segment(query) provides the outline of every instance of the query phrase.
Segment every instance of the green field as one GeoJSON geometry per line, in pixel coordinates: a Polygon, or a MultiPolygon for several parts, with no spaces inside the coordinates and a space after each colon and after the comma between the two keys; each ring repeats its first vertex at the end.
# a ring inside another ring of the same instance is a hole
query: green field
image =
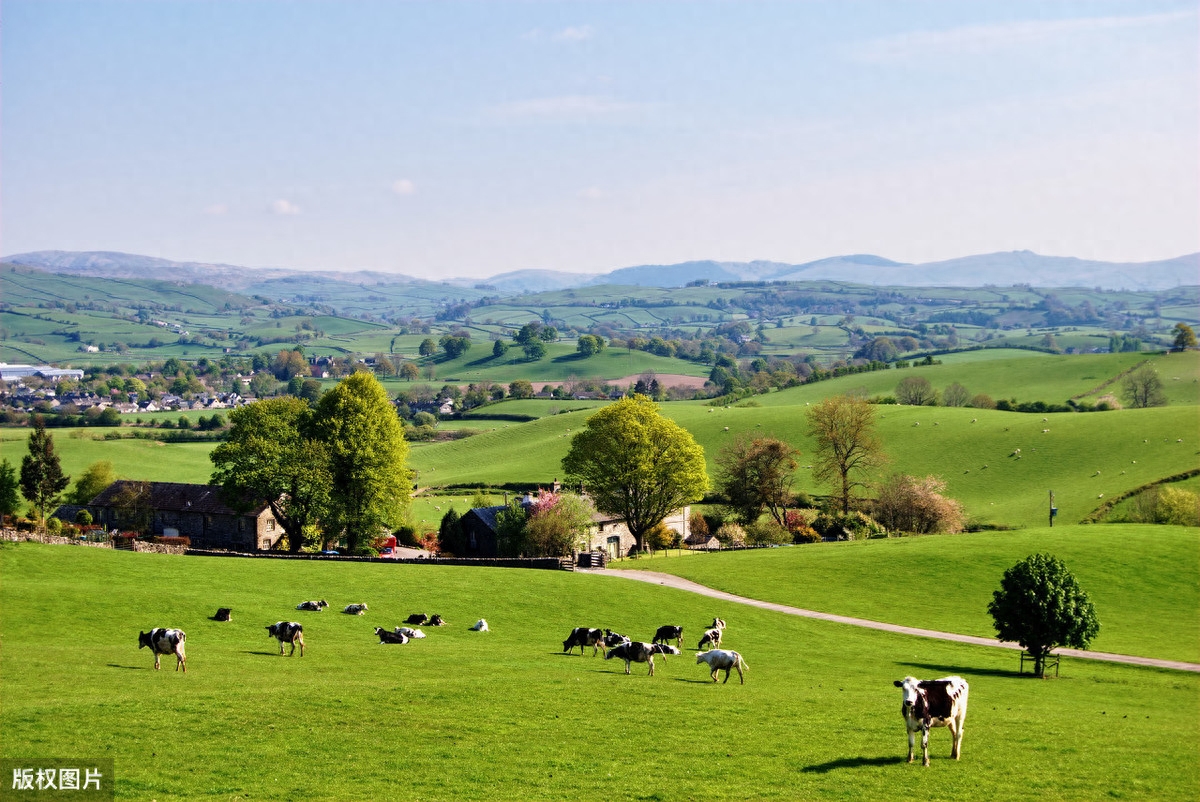
{"type": "MultiPolygon", "coordinates": [[[[119,799],[659,799],[1051,799],[1194,799],[1200,792],[1199,735],[1200,677],[1186,673],[1066,659],[1060,680],[1018,678],[1014,652],[883,633],[786,616],[608,576],[516,570],[173,557],[24,544],[0,549],[0,679],[4,758],[105,756],[114,759],[119,799]],[[572,626],[605,626],[647,639],[659,624],[677,623],[694,632],[716,614],[728,620],[727,640],[749,663],[748,682],[713,685],[690,655],[658,660],[656,677],[638,665],[628,677],[619,662],[562,654],[561,641],[572,626]],[[962,761],[950,761],[946,730],[931,733],[932,767],[904,764],[906,745],[893,679],[962,675],[972,684],[962,761]],[[171,625],[188,631],[188,674],[152,671],[152,656],[135,648],[138,630],[171,625]],[[378,646],[371,627],[391,627],[415,610],[441,613],[451,624],[405,646],[378,646]],[[263,627],[280,620],[303,620],[308,648],[305,657],[281,658],[263,627]],[[337,609],[352,601],[371,605],[365,617],[297,613],[297,601],[324,597],[337,609]],[[234,608],[229,624],[207,620],[219,605],[234,608]],[[469,633],[468,624],[487,617],[492,633],[469,633]]],[[[933,587],[911,600],[944,606],[933,587]]],[[[1161,567],[1130,565],[1153,576],[1161,567]]]]}

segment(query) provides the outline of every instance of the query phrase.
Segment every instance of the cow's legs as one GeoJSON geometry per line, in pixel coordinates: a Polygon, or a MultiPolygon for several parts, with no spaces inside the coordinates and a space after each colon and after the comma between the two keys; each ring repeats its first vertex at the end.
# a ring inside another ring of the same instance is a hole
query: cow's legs
{"type": "Polygon", "coordinates": [[[160,670],[160,656],[156,651],[155,656],[155,670],[160,670]]]}
{"type": "Polygon", "coordinates": [[[714,683],[718,682],[718,677],[719,669],[714,668],[711,672],[711,678],[714,683]]]}
{"type": "Polygon", "coordinates": [[[963,734],[963,728],[965,721],[959,720],[957,721],[951,721],[949,725],[952,735],[952,752],[951,757],[956,760],[960,759],[961,749],[961,745],[963,734]]]}
{"type": "Polygon", "coordinates": [[[625,672],[627,675],[631,674],[631,662],[627,659],[625,662],[625,672]]]}
{"type": "Polygon", "coordinates": [[[177,662],[176,671],[180,670],[181,667],[184,673],[186,673],[186,658],[182,652],[176,651],[177,662]]]}
{"type": "Polygon", "coordinates": [[[922,741],[921,741],[923,760],[923,766],[929,766],[930,762],[928,749],[929,729],[926,727],[922,727],[922,741]]]}
{"type": "Polygon", "coordinates": [[[907,732],[908,738],[908,749],[907,762],[911,764],[914,760],[915,735],[913,730],[909,729],[907,732]]]}
{"type": "Polygon", "coordinates": [[[654,676],[654,663],[652,655],[648,660],[649,668],[649,676],[654,676]]]}
{"type": "Polygon", "coordinates": [[[723,684],[727,683],[730,675],[731,669],[730,667],[726,667],[725,670],[725,676],[724,680],[722,684],[723,684]]]}

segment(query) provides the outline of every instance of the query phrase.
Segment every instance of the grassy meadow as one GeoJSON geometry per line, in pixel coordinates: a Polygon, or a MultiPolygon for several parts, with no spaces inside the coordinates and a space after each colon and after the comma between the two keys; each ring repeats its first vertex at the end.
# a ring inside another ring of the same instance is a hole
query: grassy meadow
{"type": "MultiPolygon", "coordinates": [[[[1013,652],[864,630],[738,606],[613,576],[501,569],[177,557],[22,544],[0,548],[0,684],[3,757],[102,756],[114,759],[119,799],[631,799],[1050,799],[1194,799],[1200,792],[1199,735],[1200,676],[1179,672],[1067,659],[1057,681],[1016,676],[1013,652]],[[746,684],[712,684],[690,654],[656,661],[656,677],[637,665],[627,677],[620,662],[562,653],[561,642],[573,625],[607,627],[646,639],[660,623],[677,623],[694,632],[717,614],[729,621],[728,646],[742,652],[749,666],[746,684]],[[956,673],[972,683],[962,761],[950,761],[947,731],[931,733],[932,767],[905,764],[906,740],[893,679],[956,673]],[[152,656],[136,648],[137,631],[169,625],[187,630],[188,674],[152,671],[152,656]],[[378,646],[371,628],[396,626],[411,611],[440,612],[451,624],[405,646],[378,646]],[[283,658],[263,627],[280,619],[303,621],[308,649],[304,657],[283,658]],[[325,597],[333,606],[324,613],[298,613],[296,602],[325,597]],[[368,614],[354,618],[333,611],[350,602],[368,602],[368,614]],[[233,622],[209,621],[217,606],[233,607],[233,622]],[[490,621],[490,634],[466,630],[480,616],[490,621]]],[[[912,603],[944,606],[935,588],[923,587],[912,603]]],[[[1155,577],[1162,563],[1129,566],[1155,577]]],[[[794,549],[763,552],[767,559],[786,559],[794,549]]]]}

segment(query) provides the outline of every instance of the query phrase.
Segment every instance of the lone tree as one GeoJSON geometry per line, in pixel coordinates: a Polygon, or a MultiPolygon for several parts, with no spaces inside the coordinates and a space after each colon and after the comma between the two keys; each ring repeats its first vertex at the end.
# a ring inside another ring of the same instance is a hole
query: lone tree
{"type": "Polygon", "coordinates": [[[1145,408],[1167,405],[1167,399],[1163,389],[1163,383],[1156,370],[1149,364],[1143,364],[1127,375],[1122,382],[1123,395],[1128,405],[1134,408],[1145,408]]]}
{"type": "Polygon", "coordinates": [[[716,460],[717,477],[716,484],[718,489],[727,500],[727,506],[743,525],[747,526],[755,522],[765,509],[780,526],[785,526],[785,513],[793,498],[791,487],[800,452],[781,440],[769,437],[752,439],[740,438],[721,451],[716,460]]]}
{"type": "Polygon", "coordinates": [[[29,437],[28,446],[28,454],[22,460],[19,485],[22,493],[35,507],[39,514],[39,525],[44,526],[46,509],[57,504],[61,493],[69,485],[70,477],[63,474],[59,457],[55,451],[52,436],[46,431],[43,418],[38,415],[33,418],[34,430],[29,437]]]}
{"type": "Polygon", "coordinates": [[[703,449],[688,431],[659,413],[656,405],[647,396],[633,395],[603,408],[587,419],[584,430],[574,436],[562,466],[569,480],[582,482],[599,512],[621,516],[639,548],[643,548],[645,535],[671,512],[702,498],[709,488],[703,449]]]}
{"type": "Polygon", "coordinates": [[[937,394],[929,380],[922,376],[908,376],[900,381],[895,390],[896,399],[900,404],[917,406],[932,405],[936,404],[937,394]]]}
{"type": "Polygon", "coordinates": [[[853,489],[867,485],[869,471],[883,465],[886,461],[881,442],[875,432],[875,408],[862,399],[845,395],[828,398],[807,410],[808,435],[815,440],[815,454],[813,468],[814,479],[819,482],[836,484],[842,512],[849,513],[853,489]]]}
{"type": "Polygon", "coordinates": [[[1087,593],[1082,590],[1064,563],[1051,555],[1039,553],[1031,556],[1005,571],[999,590],[995,591],[988,607],[1000,640],[1017,643],[1035,658],[1034,674],[1042,678],[1047,656],[1060,645],[1085,650],[1099,631],[1100,625],[1087,593]]]}
{"type": "Polygon", "coordinates": [[[1188,324],[1180,322],[1176,324],[1174,328],[1175,334],[1173,345],[1173,350],[1178,351],[1183,351],[1197,346],[1197,338],[1194,330],[1188,324]]]}

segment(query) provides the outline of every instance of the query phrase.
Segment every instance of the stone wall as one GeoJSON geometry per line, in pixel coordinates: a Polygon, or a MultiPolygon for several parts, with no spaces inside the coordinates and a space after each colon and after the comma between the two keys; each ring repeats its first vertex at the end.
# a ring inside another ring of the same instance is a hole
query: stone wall
{"type": "MultiPolygon", "coordinates": [[[[86,541],[76,538],[29,532],[20,532],[13,529],[0,529],[0,541],[19,542],[35,542],[53,545],[68,545],[85,546],[99,548],[113,548],[112,541],[86,541]]],[[[150,553],[183,555],[187,550],[187,546],[158,544],[140,541],[132,541],[133,551],[150,553]]]]}

